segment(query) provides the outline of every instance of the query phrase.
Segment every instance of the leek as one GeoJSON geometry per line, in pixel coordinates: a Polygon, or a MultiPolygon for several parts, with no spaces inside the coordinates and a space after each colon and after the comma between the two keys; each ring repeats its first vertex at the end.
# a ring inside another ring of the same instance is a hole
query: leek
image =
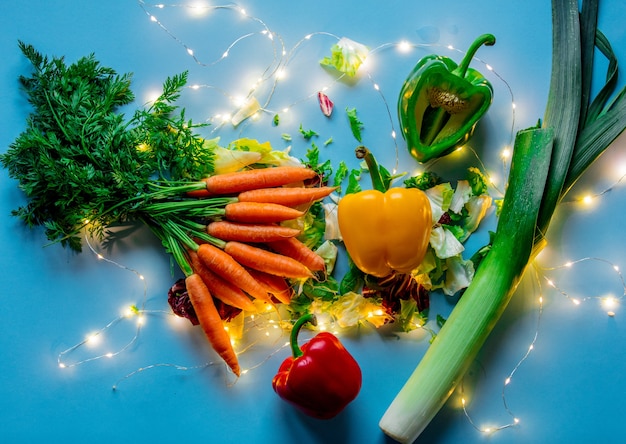
{"type": "Polygon", "coordinates": [[[584,0],[580,16],[577,0],[552,0],[553,33],[553,60],[549,97],[542,126],[521,131],[516,136],[507,189],[493,242],[477,270],[473,280],[413,373],[387,409],[379,424],[385,433],[399,442],[409,443],[415,440],[445,403],[463,377],[510,300],[528,264],[544,243],[544,235],[557,205],[584,171],[613,141],[626,127],[626,88],[609,100],[614,92],[617,62],[607,39],[596,27],[598,0],[584,0]],[[588,94],[592,71],[586,65],[593,62],[593,51],[596,47],[610,60],[605,86],[592,102],[588,94]]]}

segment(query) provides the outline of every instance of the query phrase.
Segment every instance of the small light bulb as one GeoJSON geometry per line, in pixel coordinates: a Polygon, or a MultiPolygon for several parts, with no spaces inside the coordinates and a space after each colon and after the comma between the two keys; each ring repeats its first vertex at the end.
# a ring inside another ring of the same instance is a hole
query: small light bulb
{"type": "Polygon", "coordinates": [[[400,51],[405,53],[408,52],[411,48],[411,46],[409,42],[405,40],[402,40],[398,45],[399,52],[400,51]]]}

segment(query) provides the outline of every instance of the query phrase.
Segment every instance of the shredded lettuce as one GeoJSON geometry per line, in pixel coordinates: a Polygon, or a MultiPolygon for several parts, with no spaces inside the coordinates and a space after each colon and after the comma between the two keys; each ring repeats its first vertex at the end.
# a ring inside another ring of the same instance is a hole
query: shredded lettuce
{"type": "Polygon", "coordinates": [[[465,249],[463,245],[450,230],[442,226],[432,228],[430,239],[430,245],[439,259],[446,259],[462,253],[465,249]]]}
{"type": "Polygon", "coordinates": [[[459,239],[463,243],[478,227],[480,223],[486,215],[488,211],[492,206],[493,199],[488,195],[484,194],[477,196],[472,196],[465,205],[467,212],[467,217],[464,218],[463,223],[464,235],[459,239]]]}
{"type": "Polygon", "coordinates": [[[289,155],[290,147],[289,147],[284,150],[274,150],[269,141],[264,142],[262,143],[257,140],[248,138],[240,138],[230,143],[227,149],[235,150],[258,153],[262,156],[257,163],[260,164],[276,166],[290,165],[301,166],[301,162],[296,158],[289,155]]]}
{"type": "Polygon", "coordinates": [[[382,307],[381,301],[373,298],[365,298],[362,294],[354,292],[348,292],[340,298],[324,307],[339,327],[344,328],[353,327],[361,324],[366,321],[376,327],[380,327],[391,319],[382,307]]]}
{"type": "Polygon", "coordinates": [[[460,254],[446,259],[446,273],[445,281],[441,289],[446,295],[451,296],[463,289],[468,287],[471,282],[474,275],[474,266],[472,261],[463,259],[460,254]]]}
{"type": "Polygon", "coordinates": [[[319,256],[323,258],[326,266],[326,274],[332,274],[336,261],[338,254],[338,248],[334,243],[329,240],[325,240],[315,251],[319,256]]]}
{"type": "Polygon", "coordinates": [[[433,219],[433,223],[438,223],[442,215],[447,212],[450,207],[454,193],[454,191],[449,183],[442,183],[426,190],[425,192],[431,203],[433,219]]]}
{"type": "Polygon", "coordinates": [[[335,69],[340,72],[352,77],[355,76],[359,68],[365,60],[369,53],[368,47],[345,37],[344,37],[331,47],[331,57],[325,57],[319,62],[323,66],[330,67],[335,69]]]}

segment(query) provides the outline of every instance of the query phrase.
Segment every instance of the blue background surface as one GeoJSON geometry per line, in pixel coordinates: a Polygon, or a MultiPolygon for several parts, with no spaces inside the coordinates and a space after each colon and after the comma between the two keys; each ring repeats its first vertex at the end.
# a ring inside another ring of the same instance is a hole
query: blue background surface
{"type": "MultiPolygon", "coordinates": [[[[46,247],[42,229],[29,230],[8,213],[26,201],[4,169],[0,173],[0,299],[0,440],[7,443],[54,442],[98,442],[323,443],[391,443],[378,428],[378,421],[429,345],[427,334],[395,335],[365,328],[341,337],[363,369],[363,388],[357,399],[337,418],[323,423],[300,415],[273,394],[270,380],[287,352],[263,343],[244,355],[244,363],[265,362],[232,384],[220,365],[182,371],[166,365],[125,378],[137,369],[165,363],[193,368],[215,358],[199,331],[169,320],[166,292],[173,281],[169,260],[151,234],[141,228],[103,252],[106,257],[146,276],[146,321],[136,342],[120,355],[65,369],[58,368],[57,356],[118,316],[121,307],[143,301],[143,286],[134,273],[99,260],[88,250],[77,256],[56,245],[46,247]]],[[[205,135],[220,135],[225,142],[243,136],[269,141],[279,149],[287,146],[280,134],[293,134],[292,153],[300,158],[310,144],[297,136],[299,123],[320,133],[319,144],[331,136],[335,142],[322,149],[322,157],[357,165],[351,156],[355,144],[344,116],[345,107],[356,107],[365,126],[364,141],[385,164],[407,172],[417,167],[398,138],[398,154],[390,131],[399,129],[394,105],[403,80],[419,57],[431,52],[460,57],[446,45],[464,49],[478,35],[489,31],[499,39],[494,47],[481,49],[478,55],[501,77],[488,73],[497,93],[494,103],[470,144],[487,167],[503,180],[505,168],[497,155],[515,131],[532,125],[542,116],[549,84],[551,47],[550,5],[548,1],[501,2],[494,0],[458,1],[329,1],[304,2],[247,0],[239,5],[279,35],[287,52],[297,46],[263,118],[234,128],[214,124],[205,135]],[[376,49],[366,67],[369,74],[352,83],[338,82],[317,64],[336,40],[332,35],[349,38],[376,49]],[[314,94],[326,84],[337,107],[331,120],[321,115],[314,94]],[[286,105],[294,105],[278,127],[271,126],[271,116],[286,105]],[[401,53],[391,44],[406,40],[415,45],[409,53],[401,53]],[[513,120],[509,86],[516,105],[513,120]]],[[[463,383],[471,418],[477,426],[505,424],[512,421],[503,404],[503,383],[538,334],[533,351],[517,370],[505,392],[506,405],[521,422],[516,426],[493,434],[478,433],[460,408],[457,392],[417,441],[426,443],[619,442],[623,436],[626,322],[619,302],[609,317],[599,298],[611,294],[621,300],[624,291],[618,275],[604,262],[590,259],[565,270],[544,271],[567,295],[543,286],[543,312],[539,310],[537,285],[530,272],[463,383]]],[[[189,84],[210,85],[234,95],[247,94],[247,88],[272,62],[274,49],[259,22],[225,8],[201,16],[184,7],[147,8],[172,34],[158,27],[136,1],[29,0],[5,5],[0,20],[0,149],[3,153],[24,127],[29,108],[17,85],[17,76],[31,72],[16,43],[19,38],[46,54],[65,55],[68,62],[93,52],[102,63],[122,72],[133,72],[137,106],[147,101],[168,76],[189,70],[189,84]],[[247,33],[224,60],[215,63],[230,43],[247,33]],[[201,63],[194,62],[180,42],[190,46],[201,63]]],[[[574,203],[562,204],[549,234],[549,245],[538,265],[547,268],[584,258],[597,258],[625,267],[625,192],[618,179],[624,174],[626,138],[621,137],[572,191],[572,200],[586,193],[603,194],[586,207],[574,203]]],[[[218,89],[185,90],[180,102],[196,122],[235,108],[218,89]]],[[[601,3],[600,24],[621,60],[626,60],[625,3],[611,0],[601,3]]],[[[476,164],[476,158],[466,151],[436,165],[453,179],[457,164],[476,164]]],[[[125,344],[135,331],[125,321],[111,331],[113,346],[125,344]]],[[[431,312],[446,315],[452,306],[442,296],[433,295],[431,312]]],[[[481,246],[494,223],[491,216],[467,248],[481,246]]],[[[85,358],[99,353],[83,346],[77,356],[85,358]]]]}

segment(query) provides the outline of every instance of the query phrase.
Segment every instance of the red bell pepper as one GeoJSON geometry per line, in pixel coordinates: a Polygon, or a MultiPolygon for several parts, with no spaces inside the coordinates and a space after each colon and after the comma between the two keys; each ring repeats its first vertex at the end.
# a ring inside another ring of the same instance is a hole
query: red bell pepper
{"type": "Polygon", "coordinates": [[[304,324],[308,322],[317,325],[316,317],[310,313],[299,318],[291,331],[290,342],[293,356],[286,359],[281,365],[272,382],[273,388],[279,396],[296,407],[309,416],[321,419],[330,419],[342,411],[359,393],[362,381],[362,375],[358,363],[333,334],[326,332],[319,333],[300,348],[297,342],[298,333],[304,324]]]}

